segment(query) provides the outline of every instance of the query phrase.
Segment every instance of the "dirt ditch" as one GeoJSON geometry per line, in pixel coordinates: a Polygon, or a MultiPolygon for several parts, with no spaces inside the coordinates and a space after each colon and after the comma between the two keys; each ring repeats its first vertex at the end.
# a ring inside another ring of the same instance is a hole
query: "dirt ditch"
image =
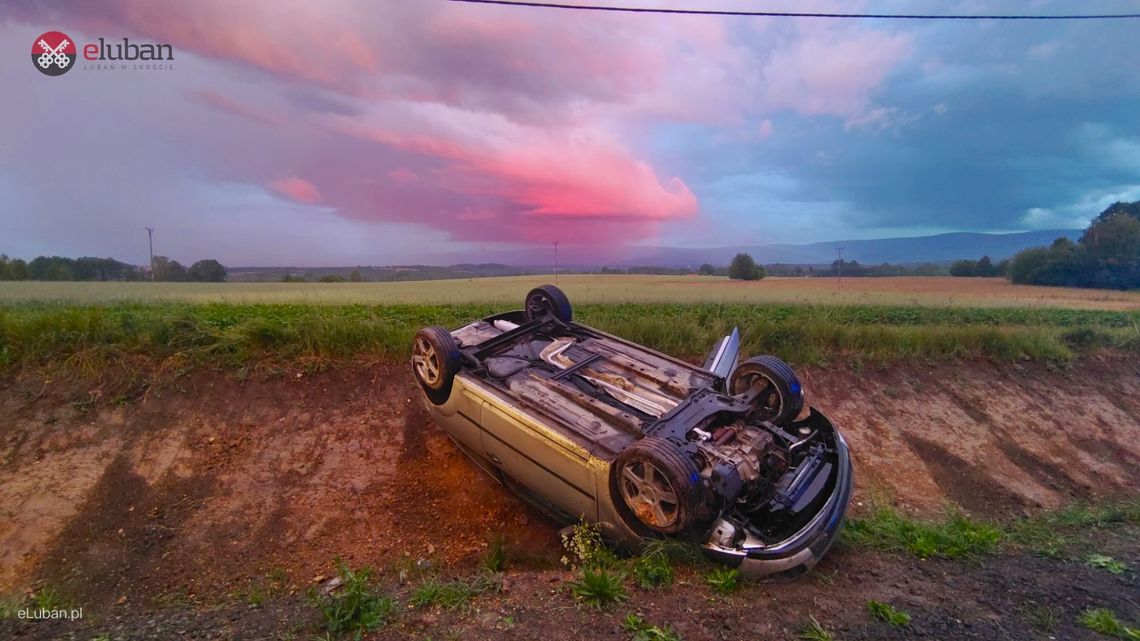
{"type": "MultiPolygon", "coordinates": [[[[556,527],[505,491],[459,454],[419,406],[419,393],[402,364],[242,379],[232,373],[196,372],[157,386],[135,400],[116,405],[100,400],[96,384],[26,371],[0,380],[0,593],[17,594],[37,585],[50,585],[94,611],[119,613],[175,603],[202,603],[239,593],[263,576],[279,575],[298,591],[331,572],[333,558],[382,567],[414,562],[473,566],[493,536],[503,536],[518,566],[555,569],[560,555],[556,527]]],[[[889,501],[910,512],[933,514],[952,506],[986,518],[1003,518],[1073,501],[1133,491],[1140,485],[1140,364],[1108,356],[1061,368],[1038,364],[904,364],[883,368],[810,368],[800,372],[812,403],[824,410],[848,437],[857,464],[857,502],[889,501]]]]}

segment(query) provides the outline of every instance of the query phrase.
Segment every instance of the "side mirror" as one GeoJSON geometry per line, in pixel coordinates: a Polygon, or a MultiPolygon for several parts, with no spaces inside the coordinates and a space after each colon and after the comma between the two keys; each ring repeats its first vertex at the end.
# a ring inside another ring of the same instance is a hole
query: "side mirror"
{"type": "Polygon", "coordinates": [[[738,361],[740,349],[740,336],[738,328],[734,328],[731,334],[720,340],[709,355],[703,367],[721,378],[727,378],[735,368],[738,361]]]}

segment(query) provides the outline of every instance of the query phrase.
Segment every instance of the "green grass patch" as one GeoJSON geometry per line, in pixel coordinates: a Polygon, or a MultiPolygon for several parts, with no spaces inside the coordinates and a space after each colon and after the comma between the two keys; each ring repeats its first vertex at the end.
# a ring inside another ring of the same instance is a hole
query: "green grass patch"
{"type": "Polygon", "coordinates": [[[1123,575],[1130,567],[1125,563],[1109,556],[1097,554],[1092,554],[1086,560],[1086,564],[1093,568],[1105,570],[1114,575],[1123,575]]]}
{"type": "Polygon", "coordinates": [[[1097,608],[1083,610],[1078,618],[1078,622],[1086,628],[1100,634],[1130,641],[1140,641],[1140,628],[1130,626],[1121,621],[1114,612],[1106,608],[1097,608]]]}
{"type": "Polygon", "coordinates": [[[628,597],[624,584],[626,576],[623,572],[619,572],[602,567],[583,567],[579,572],[579,578],[569,583],[569,588],[574,597],[582,603],[599,609],[603,609],[611,605],[626,601],[628,597]]]}
{"type": "Polygon", "coordinates": [[[1031,517],[1017,520],[1005,525],[1005,541],[1012,545],[1030,550],[1040,555],[1058,558],[1064,557],[1069,549],[1087,542],[1090,534],[1097,530],[1128,524],[1140,524],[1140,497],[1127,499],[1105,501],[1094,504],[1079,503],[1031,517]]]}
{"type": "Polygon", "coordinates": [[[724,595],[730,594],[735,591],[740,587],[740,575],[738,570],[734,568],[722,567],[715,568],[705,575],[705,582],[714,592],[724,595]]]}
{"type": "Polygon", "coordinates": [[[911,620],[911,615],[905,611],[899,610],[888,604],[879,601],[869,600],[866,605],[869,612],[873,618],[900,627],[908,625],[911,620]]]}
{"type": "Polygon", "coordinates": [[[395,600],[390,596],[382,594],[373,585],[372,570],[368,568],[352,569],[344,562],[338,559],[336,563],[338,574],[341,580],[341,585],[331,593],[324,596],[312,591],[309,596],[324,617],[328,634],[339,636],[349,634],[359,640],[366,633],[376,629],[388,621],[394,613],[396,607],[395,600]]]}
{"type": "Polygon", "coordinates": [[[668,625],[658,626],[650,624],[642,617],[635,613],[629,613],[622,623],[623,629],[632,634],[631,641],[682,641],[681,636],[668,625]]]}
{"type": "Polygon", "coordinates": [[[992,525],[972,520],[960,514],[956,514],[946,520],[938,522],[912,519],[889,507],[879,507],[873,509],[866,517],[849,520],[844,531],[845,538],[853,543],[887,551],[908,552],[920,557],[956,558],[993,552],[1003,538],[1003,531],[992,525]]]}
{"type": "Polygon", "coordinates": [[[661,552],[646,551],[633,562],[633,576],[636,584],[643,589],[655,589],[672,585],[674,578],[674,572],[669,557],[661,552]]]}
{"type": "Polygon", "coordinates": [[[472,599],[489,591],[498,591],[502,585],[500,575],[484,572],[474,577],[463,579],[444,580],[436,577],[430,577],[426,579],[413,591],[410,600],[415,607],[422,608],[438,606],[452,610],[467,606],[472,599]]]}
{"type": "MultiPolygon", "coordinates": [[[[1000,545],[1024,548],[1045,556],[1063,558],[1068,549],[1087,543],[1090,534],[1099,529],[1116,527],[1127,524],[1140,524],[1140,497],[1120,500],[1108,500],[1094,504],[1073,504],[1060,509],[1004,523],[991,523],[973,520],[958,512],[940,520],[912,518],[888,506],[874,506],[862,517],[848,519],[842,535],[847,542],[886,551],[910,553],[922,557],[956,558],[996,552],[1000,545]]],[[[1110,558],[1095,556],[1083,559],[1090,565],[1112,571],[1116,569],[1127,570],[1127,566],[1110,558]]]]}
{"type": "MultiPolygon", "coordinates": [[[[844,305],[754,305],[699,303],[677,304],[645,303],[577,305],[575,316],[582,322],[676,356],[697,359],[734,325],[742,328],[745,353],[772,353],[798,364],[843,360],[880,363],[900,359],[990,358],[1005,361],[1023,358],[1060,362],[1087,350],[1106,348],[1140,351],[1140,313],[1057,309],[979,308],[940,308],[844,305]]],[[[164,359],[178,356],[190,363],[238,366],[265,358],[288,363],[304,359],[405,358],[414,331],[424,325],[458,326],[470,320],[517,307],[509,304],[416,305],[189,304],[173,303],[86,305],[55,303],[13,303],[0,305],[0,367],[66,361],[98,369],[109,360],[135,355],[164,359]]]]}
{"type": "Polygon", "coordinates": [[[796,633],[796,638],[805,641],[834,641],[835,638],[833,634],[825,628],[822,625],[814,616],[810,616],[800,627],[796,633]]]}

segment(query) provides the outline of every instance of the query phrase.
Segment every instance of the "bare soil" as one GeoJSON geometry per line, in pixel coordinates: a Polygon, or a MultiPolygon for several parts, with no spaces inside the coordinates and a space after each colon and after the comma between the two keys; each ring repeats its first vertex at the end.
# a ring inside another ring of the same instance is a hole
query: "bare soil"
{"type": "MultiPolygon", "coordinates": [[[[87,638],[107,629],[124,638],[310,638],[319,623],[300,595],[333,574],[333,558],[395,571],[421,564],[456,572],[474,569],[492,538],[503,536],[510,556],[506,590],[464,613],[410,611],[376,638],[419,636],[475,638],[572,638],[586,625],[594,636],[627,638],[617,624],[629,610],[675,626],[687,638],[786,638],[810,613],[845,638],[1047,638],[1025,623],[1035,604],[1058,611],[1068,639],[1085,633],[1071,625],[1078,610],[1096,603],[1140,619],[1136,574],[1118,577],[1071,562],[1003,555],[980,564],[916,560],[860,550],[838,550],[813,577],[791,585],[750,587],[734,597],[713,597],[695,575],[667,593],[636,593],[629,605],[600,615],[577,607],[564,590],[557,527],[504,490],[461,455],[420,408],[418,391],[402,364],[240,377],[234,373],[199,371],[169,379],[114,404],[108,381],[27,370],[0,380],[0,593],[16,596],[47,586],[86,609],[83,622],[0,622],[0,629],[22,638],[87,638]],[[903,630],[870,621],[862,609],[867,597],[891,602],[915,613],[915,624],[903,630]],[[270,602],[252,609],[249,595],[268,586],[274,576],[270,602]]],[[[804,369],[801,373],[811,401],[843,428],[856,459],[856,512],[873,499],[929,516],[953,507],[986,519],[1003,519],[1082,499],[1133,493],[1140,484],[1140,364],[1106,355],[1063,368],[1041,364],[950,363],[804,369]]],[[[1106,535],[1101,547],[1140,566],[1135,532],[1106,535]]]]}

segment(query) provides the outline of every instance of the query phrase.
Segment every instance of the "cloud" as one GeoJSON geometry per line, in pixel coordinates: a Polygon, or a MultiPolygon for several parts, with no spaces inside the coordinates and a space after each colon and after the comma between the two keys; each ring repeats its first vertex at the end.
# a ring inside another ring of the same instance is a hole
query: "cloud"
{"type": "Polygon", "coordinates": [[[962,24],[728,19],[709,17],[616,15],[457,4],[439,1],[387,3],[336,0],[303,7],[267,0],[234,3],[217,0],[156,6],[138,0],[0,5],[0,33],[18,43],[54,24],[81,38],[126,36],[175,44],[177,70],[162,76],[101,75],[77,70],[50,84],[15,59],[0,65],[0,84],[9,89],[0,117],[16,124],[0,149],[0,181],[20,187],[16,203],[0,212],[0,228],[22,230],[13,242],[102,254],[98,246],[137,248],[133,235],[146,224],[160,227],[164,240],[209,249],[209,237],[228,238],[258,221],[284,262],[296,262],[357,237],[357,262],[413,260],[428,242],[441,252],[495,245],[561,242],[613,248],[704,239],[732,240],[739,232],[797,242],[907,228],[1016,229],[1077,219],[1076,207],[1096,207],[1099,194],[1129,194],[1140,166],[1140,71],[1128,25],[1041,24],[1029,29],[962,24]],[[209,230],[191,233],[205,211],[217,211],[209,230]],[[217,208],[209,185],[228,185],[217,208]],[[735,176],[767,176],[764,180],[725,180],[735,176]],[[74,118],[75,104],[84,104],[84,119],[74,118]],[[289,211],[275,224],[274,207],[289,211]]]}
{"type": "Polygon", "coordinates": [[[312,204],[320,202],[322,198],[320,193],[312,183],[296,176],[285,178],[271,182],[271,187],[276,191],[298,202],[306,204],[312,204]]]}

